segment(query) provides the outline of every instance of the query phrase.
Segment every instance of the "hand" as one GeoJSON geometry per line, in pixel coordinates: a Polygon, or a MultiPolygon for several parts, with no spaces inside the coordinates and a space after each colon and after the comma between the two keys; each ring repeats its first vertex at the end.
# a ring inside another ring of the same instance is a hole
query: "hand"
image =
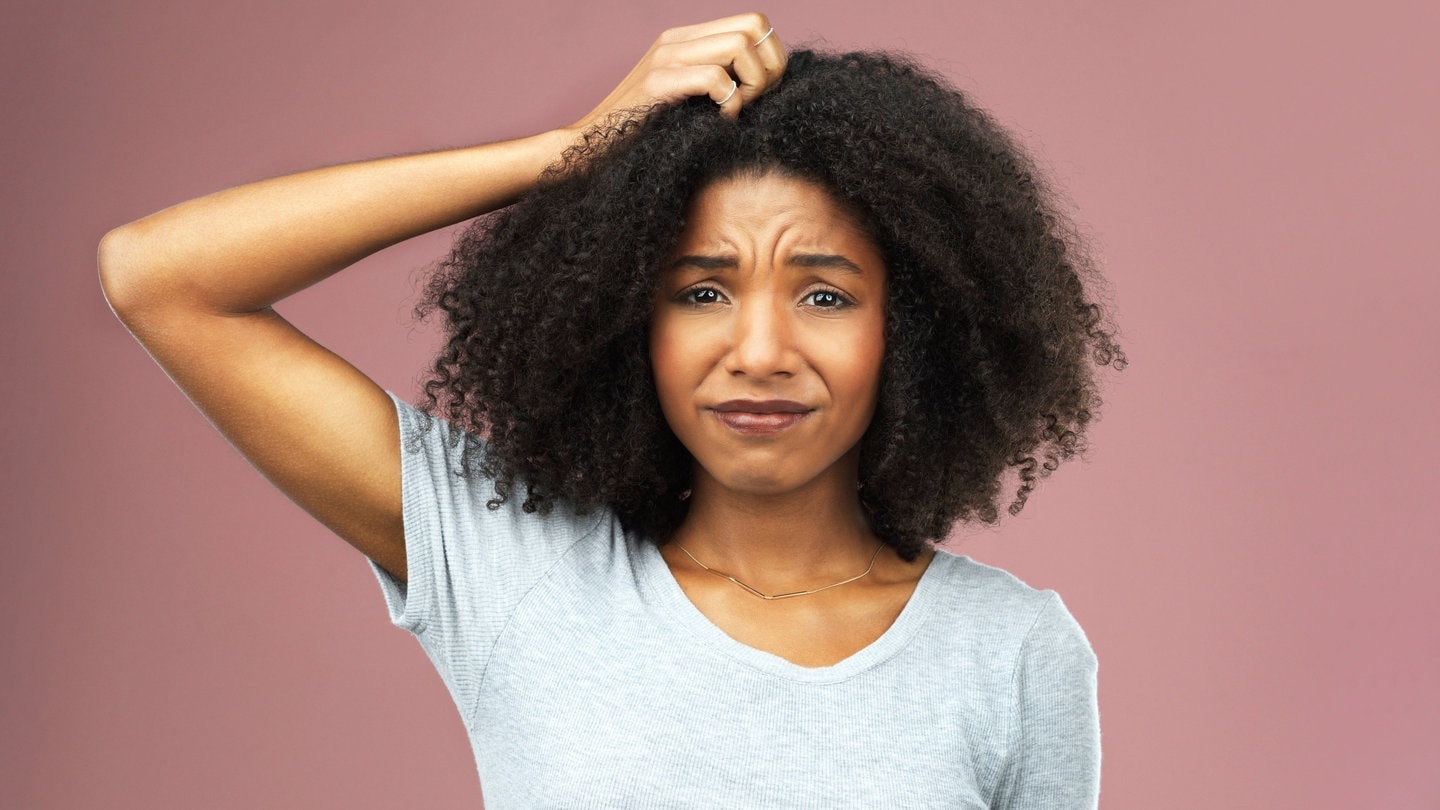
{"type": "Polygon", "coordinates": [[[589,130],[616,113],[663,103],[677,102],[691,96],[707,95],[720,105],[721,113],[733,119],[738,116],[743,106],[756,98],[782,76],[788,55],[765,14],[748,13],[664,31],[615,90],[598,106],[573,126],[581,132],[589,130]]]}

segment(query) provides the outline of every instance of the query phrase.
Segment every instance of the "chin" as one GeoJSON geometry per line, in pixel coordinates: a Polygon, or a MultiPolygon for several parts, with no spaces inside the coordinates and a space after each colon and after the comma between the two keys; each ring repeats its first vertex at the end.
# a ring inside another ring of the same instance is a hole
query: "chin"
{"type": "Polygon", "coordinates": [[[725,489],[733,492],[761,496],[781,495],[801,488],[807,481],[800,480],[795,477],[778,474],[777,470],[770,468],[739,471],[733,471],[723,475],[712,475],[716,482],[725,489]]]}
{"type": "Polygon", "coordinates": [[[750,495],[764,496],[783,495],[798,488],[794,485],[772,479],[755,479],[726,485],[727,490],[750,495]]]}

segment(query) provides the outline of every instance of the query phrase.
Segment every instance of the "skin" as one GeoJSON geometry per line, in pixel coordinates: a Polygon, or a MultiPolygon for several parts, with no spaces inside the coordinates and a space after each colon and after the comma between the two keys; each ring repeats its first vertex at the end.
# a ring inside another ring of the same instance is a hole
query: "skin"
{"type": "Polygon", "coordinates": [[[858,444],[874,414],[884,350],[886,271],[880,251],[856,220],[819,185],[770,172],[721,179],[701,191],[691,205],[674,264],[661,276],[651,327],[651,357],[661,404],[669,425],[695,458],[690,514],[662,553],[681,587],[704,614],[734,638],[805,666],[832,665],[882,635],[905,605],[933,552],[907,564],[885,546],[867,578],[816,594],[782,600],[764,601],[699,567],[677,546],[682,545],[700,560],[768,594],[812,589],[864,572],[880,540],[870,530],[857,497],[858,444]],[[733,400],[793,399],[810,409],[798,423],[778,434],[757,435],[737,432],[716,417],[715,404],[733,400]]]}

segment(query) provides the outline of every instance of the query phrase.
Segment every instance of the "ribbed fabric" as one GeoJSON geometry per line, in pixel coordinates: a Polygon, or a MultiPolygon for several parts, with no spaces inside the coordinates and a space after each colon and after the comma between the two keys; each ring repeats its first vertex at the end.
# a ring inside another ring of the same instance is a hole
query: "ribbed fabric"
{"type": "Polygon", "coordinates": [[[550,515],[526,514],[513,499],[494,512],[484,505],[493,494],[489,481],[460,478],[453,426],[426,416],[393,395],[401,427],[408,588],[374,565],[393,624],[414,634],[442,677],[467,727],[488,810],[516,808],[1020,808],[1042,810],[1097,807],[1100,757],[1095,657],[1082,630],[1053,591],[1036,591],[1006,572],[939,549],[895,623],[871,645],[832,667],[806,668],[740,643],[716,627],[687,599],[653,543],[625,535],[611,512],[579,516],[558,506],[550,515]]]}

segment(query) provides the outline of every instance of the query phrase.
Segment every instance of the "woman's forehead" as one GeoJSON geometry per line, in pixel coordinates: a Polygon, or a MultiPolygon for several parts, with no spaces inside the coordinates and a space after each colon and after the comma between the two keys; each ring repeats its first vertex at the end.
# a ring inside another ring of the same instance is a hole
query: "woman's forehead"
{"type": "MultiPolygon", "coordinates": [[[[878,257],[878,248],[855,214],[822,185],[810,180],[774,172],[733,175],[710,182],[692,198],[677,245],[677,255],[732,256],[756,249],[776,250],[811,256],[845,256],[856,251],[878,257]]],[[[811,259],[815,266],[845,264],[825,259],[811,259]]],[[[850,265],[873,264],[850,257],[850,265]]]]}

